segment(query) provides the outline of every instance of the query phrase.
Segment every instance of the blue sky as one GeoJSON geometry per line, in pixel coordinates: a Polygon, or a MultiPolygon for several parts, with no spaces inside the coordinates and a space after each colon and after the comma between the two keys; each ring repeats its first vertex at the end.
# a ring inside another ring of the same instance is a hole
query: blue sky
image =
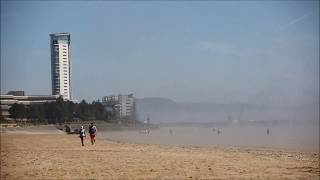
{"type": "Polygon", "coordinates": [[[23,90],[28,94],[51,94],[49,34],[56,32],[71,32],[72,90],[74,98],[78,100],[85,99],[89,101],[100,99],[103,95],[134,93],[136,97],[166,97],[181,102],[254,103],[285,105],[318,103],[319,97],[319,1],[245,1],[235,2],[231,1],[173,2],[159,1],[151,2],[141,1],[131,2],[127,1],[117,2],[91,1],[55,1],[44,2],[36,1],[1,1],[1,94],[11,90],[23,90]]]}

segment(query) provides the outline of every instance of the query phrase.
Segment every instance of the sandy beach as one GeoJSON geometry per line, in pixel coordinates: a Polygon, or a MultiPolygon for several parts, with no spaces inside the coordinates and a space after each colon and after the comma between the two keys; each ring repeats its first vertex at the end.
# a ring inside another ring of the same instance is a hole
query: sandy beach
{"type": "Polygon", "coordinates": [[[277,151],[265,149],[245,149],[213,147],[184,147],[157,145],[125,143],[97,138],[97,143],[94,145],[89,144],[89,138],[86,139],[84,148],[81,145],[80,140],[77,135],[67,135],[56,130],[46,131],[2,131],[1,134],[1,179],[118,179],[320,179],[319,162],[319,153],[307,153],[299,152],[277,151]]]}

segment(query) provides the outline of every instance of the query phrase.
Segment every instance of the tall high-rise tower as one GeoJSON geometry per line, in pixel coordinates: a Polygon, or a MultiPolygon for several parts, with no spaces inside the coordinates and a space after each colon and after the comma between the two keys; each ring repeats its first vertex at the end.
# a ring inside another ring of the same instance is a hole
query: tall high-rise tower
{"type": "Polygon", "coordinates": [[[50,34],[50,38],[51,58],[51,68],[52,90],[52,94],[55,95],[60,95],[66,100],[71,100],[71,78],[70,47],[70,33],[57,33],[53,34],[50,34]]]}

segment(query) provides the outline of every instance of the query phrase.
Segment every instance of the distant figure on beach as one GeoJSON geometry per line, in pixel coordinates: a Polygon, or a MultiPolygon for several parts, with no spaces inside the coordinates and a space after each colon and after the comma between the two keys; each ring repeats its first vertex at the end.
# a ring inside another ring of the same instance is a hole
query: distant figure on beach
{"type": "Polygon", "coordinates": [[[267,128],[267,135],[269,135],[270,131],[269,132],[269,128],[267,128]]]}
{"type": "Polygon", "coordinates": [[[70,125],[65,125],[65,130],[68,134],[69,133],[71,132],[71,128],[70,125]]]}
{"type": "Polygon", "coordinates": [[[150,129],[144,129],[138,132],[141,134],[146,134],[146,135],[150,134],[150,129]]]}
{"type": "Polygon", "coordinates": [[[218,127],[217,134],[220,135],[221,133],[221,131],[218,127]]]}
{"type": "Polygon", "coordinates": [[[96,125],[95,127],[93,123],[92,122],[89,128],[89,130],[92,146],[95,142],[95,141],[97,130],[96,125]]]}
{"type": "Polygon", "coordinates": [[[143,127],[144,129],[139,133],[146,134],[148,135],[150,132],[150,128],[148,123],[150,123],[148,121],[144,121],[143,123],[143,127]]]}
{"type": "Polygon", "coordinates": [[[150,128],[145,128],[144,133],[145,134],[147,135],[150,134],[150,128]]]}
{"type": "Polygon", "coordinates": [[[81,126],[81,128],[79,132],[79,136],[81,140],[82,146],[84,146],[84,139],[86,136],[85,130],[83,126],[81,126]]]}
{"type": "Polygon", "coordinates": [[[173,133],[173,132],[171,128],[169,129],[169,133],[172,137],[173,133]]]}

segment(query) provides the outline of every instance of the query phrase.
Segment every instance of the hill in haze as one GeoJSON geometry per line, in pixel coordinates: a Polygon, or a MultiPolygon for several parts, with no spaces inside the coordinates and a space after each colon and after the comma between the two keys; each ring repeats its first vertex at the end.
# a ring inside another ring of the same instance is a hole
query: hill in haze
{"type": "Polygon", "coordinates": [[[139,119],[143,121],[149,116],[152,123],[167,122],[227,122],[234,121],[232,122],[247,121],[266,121],[283,120],[288,121],[311,120],[315,120],[319,117],[316,112],[317,110],[310,108],[310,105],[299,107],[278,107],[260,104],[232,104],[210,103],[186,103],[176,102],[168,98],[154,97],[149,97],[147,98],[137,99],[136,104],[139,119]]]}

